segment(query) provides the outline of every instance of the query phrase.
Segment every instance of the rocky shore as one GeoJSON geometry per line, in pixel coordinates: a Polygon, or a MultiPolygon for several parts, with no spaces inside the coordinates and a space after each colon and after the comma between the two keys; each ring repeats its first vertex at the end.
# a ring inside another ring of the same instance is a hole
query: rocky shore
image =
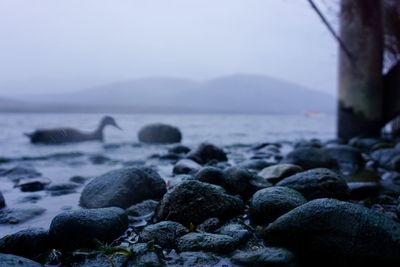
{"type": "MultiPolygon", "coordinates": [[[[88,180],[84,177],[73,176],[68,183],[50,184],[34,169],[20,167],[0,168],[0,176],[15,180],[16,189],[28,192],[45,191],[57,197],[75,192],[80,188],[79,209],[66,210],[53,218],[49,228],[30,228],[0,237],[0,260],[1,266],[174,266],[391,266],[400,266],[400,141],[366,138],[354,138],[349,142],[310,140],[217,147],[209,143],[202,143],[195,147],[180,145],[159,145],[163,152],[143,159],[143,163],[127,164],[88,180]],[[157,163],[169,166],[160,173],[157,163]],[[150,167],[145,161],[153,162],[150,167]]],[[[7,206],[8,200],[0,194],[0,224],[17,224],[42,214],[46,210],[35,206],[22,210],[7,206]]],[[[91,156],[90,160],[100,165],[113,161],[107,155],[91,156]]],[[[31,203],[34,196],[30,195],[26,203],[31,203]]],[[[8,159],[8,163],[22,159],[8,159]]]]}

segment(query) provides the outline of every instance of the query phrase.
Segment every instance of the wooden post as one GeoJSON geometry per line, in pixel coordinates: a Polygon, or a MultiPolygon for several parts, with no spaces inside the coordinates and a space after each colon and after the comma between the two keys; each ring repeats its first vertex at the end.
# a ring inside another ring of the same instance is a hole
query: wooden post
{"type": "Polygon", "coordinates": [[[346,46],[351,54],[351,57],[341,49],[339,53],[338,113],[338,137],[344,140],[357,136],[377,136],[383,123],[383,77],[382,73],[383,63],[383,38],[382,15],[382,0],[341,0],[340,27],[340,38],[346,46]]]}

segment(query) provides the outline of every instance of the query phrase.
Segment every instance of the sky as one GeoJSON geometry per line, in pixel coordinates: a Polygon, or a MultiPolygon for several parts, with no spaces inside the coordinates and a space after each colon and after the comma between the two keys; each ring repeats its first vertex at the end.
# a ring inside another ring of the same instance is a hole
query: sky
{"type": "MultiPolygon", "coordinates": [[[[220,76],[238,73],[263,74],[297,83],[324,92],[335,94],[337,69],[337,45],[306,0],[85,0],[0,0],[0,96],[12,96],[22,94],[32,94],[68,92],[117,81],[155,76],[161,76],[207,80],[220,76]]],[[[317,1],[325,12],[324,2],[317,1]]],[[[328,17],[334,20],[334,14],[328,12],[328,17]]]]}

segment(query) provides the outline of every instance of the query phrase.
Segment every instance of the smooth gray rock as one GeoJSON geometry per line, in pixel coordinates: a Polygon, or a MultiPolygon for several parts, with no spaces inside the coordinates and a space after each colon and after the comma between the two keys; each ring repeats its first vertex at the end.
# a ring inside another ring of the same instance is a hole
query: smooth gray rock
{"type": "Polygon", "coordinates": [[[51,183],[52,182],[48,179],[44,178],[30,178],[26,179],[22,179],[17,182],[15,186],[16,187],[21,188],[19,189],[23,192],[34,192],[44,190],[44,189],[47,185],[51,183]]]}
{"type": "Polygon", "coordinates": [[[79,188],[79,184],[71,182],[67,183],[64,183],[52,184],[46,188],[46,191],[49,192],[51,196],[59,196],[69,194],[76,193],[78,188],[79,188]]]}
{"type": "Polygon", "coordinates": [[[138,133],[138,138],[140,142],[145,143],[165,144],[172,143],[177,143],[181,142],[182,138],[182,134],[178,128],[170,125],[159,123],[148,125],[140,129],[138,133]]]}
{"type": "Polygon", "coordinates": [[[24,258],[19,256],[8,254],[6,254],[0,253],[0,261],[1,267],[43,267],[43,265],[33,261],[29,259],[24,258]]]}
{"type": "Polygon", "coordinates": [[[300,148],[294,150],[287,155],[284,159],[283,163],[288,163],[300,166],[301,167],[306,170],[316,168],[336,168],[338,165],[336,161],[326,150],[318,148],[300,148]]]}
{"type": "Polygon", "coordinates": [[[179,154],[186,154],[190,152],[190,148],[186,146],[182,145],[175,145],[168,149],[169,154],[170,153],[179,154]]]}
{"type": "Polygon", "coordinates": [[[72,249],[96,246],[96,240],[103,242],[110,242],[122,235],[128,226],[128,219],[126,213],[122,209],[115,207],[110,208],[90,209],[84,209],[64,212],[56,216],[51,223],[49,232],[55,243],[54,245],[58,248],[72,249]]]}
{"type": "Polygon", "coordinates": [[[345,174],[353,173],[364,167],[365,161],[361,153],[361,151],[355,148],[348,145],[332,145],[325,149],[333,159],[334,158],[337,162],[341,171],[345,174]]]}
{"type": "Polygon", "coordinates": [[[10,254],[21,256],[29,258],[34,258],[43,253],[51,249],[51,245],[49,235],[47,230],[45,230],[42,228],[29,228],[10,235],[6,235],[0,239],[0,252],[10,254]]]}
{"type": "Polygon", "coordinates": [[[178,238],[184,235],[189,233],[188,229],[182,225],[178,223],[170,221],[163,221],[158,223],[145,227],[139,235],[140,242],[144,242],[144,243],[152,241],[164,248],[169,248],[171,249],[176,247],[176,242],[178,238]]]}
{"type": "Polygon", "coordinates": [[[317,266],[312,264],[318,264],[318,266],[400,266],[400,224],[388,217],[359,205],[332,199],[317,199],[309,202],[285,214],[272,223],[263,231],[262,236],[270,245],[288,248],[296,254],[305,266],[317,266]]]}
{"type": "Polygon", "coordinates": [[[201,143],[196,149],[191,151],[186,157],[195,161],[200,164],[206,164],[211,161],[223,162],[228,160],[225,152],[220,148],[212,144],[208,143],[204,142],[206,143],[201,143]]]}
{"type": "Polygon", "coordinates": [[[130,167],[111,171],[90,181],[85,187],[81,194],[80,200],[80,204],[82,207],[89,208],[116,207],[127,208],[134,204],[141,202],[148,199],[160,199],[166,193],[166,185],[164,180],[154,171],[147,168],[140,168],[130,167]]]}
{"type": "Polygon", "coordinates": [[[0,209],[0,224],[16,224],[25,222],[35,217],[42,215],[46,210],[46,209],[32,205],[30,206],[25,206],[21,208],[6,208],[0,209]]]}
{"type": "Polygon", "coordinates": [[[281,164],[273,165],[265,168],[261,170],[258,174],[258,175],[266,180],[271,183],[274,184],[289,176],[290,176],[302,171],[302,168],[299,166],[291,164],[287,164],[283,163],[281,164]]]}
{"type": "Polygon", "coordinates": [[[238,166],[239,167],[249,170],[259,171],[268,167],[272,165],[272,163],[266,160],[262,159],[250,159],[239,163],[238,166]]]}
{"type": "Polygon", "coordinates": [[[250,201],[249,208],[249,216],[252,223],[255,224],[265,225],[273,221],[280,216],[301,205],[302,205],[308,201],[298,192],[292,189],[285,187],[276,186],[274,187],[266,188],[256,192],[250,201]]]}
{"type": "Polygon", "coordinates": [[[162,250],[158,249],[156,246],[146,243],[136,243],[130,247],[134,256],[134,257],[127,266],[142,267],[161,267],[165,266],[162,259],[163,257],[162,250]]]}
{"type": "Polygon", "coordinates": [[[210,166],[206,166],[201,169],[194,175],[194,179],[203,182],[219,185],[223,185],[224,181],[223,172],[221,169],[214,167],[210,166]]]}
{"type": "Polygon", "coordinates": [[[328,169],[322,168],[319,168],[301,172],[289,177],[287,177],[275,185],[280,186],[288,187],[297,191],[301,193],[305,198],[309,200],[319,198],[328,198],[347,199],[349,195],[349,190],[345,180],[342,176],[328,169]]]}
{"type": "Polygon", "coordinates": [[[231,237],[226,235],[213,234],[209,233],[190,233],[185,235],[178,239],[177,247],[179,251],[200,251],[209,252],[224,253],[228,253],[234,250],[237,244],[235,240],[231,237]]]}
{"type": "Polygon", "coordinates": [[[400,151],[396,149],[388,148],[386,149],[380,149],[375,151],[371,153],[371,157],[377,162],[378,162],[379,166],[380,166],[387,169],[393,169],[394,164],[391,162],[398,159],[396,158],[400,156],[400,151]]]}
{"type": "Polygon", "coordinates": [[[22,179],[35,178],[41,176],[41,173],[37,171],[37,170],[30,166],[19,165],[14,167],[13,168],[0,170],[0,177],[6,177],[11,180],[11,181],[16,182],[22,179]]]}
{"type": "Polygon", "coordinates": [[[152,200],[146,200],[142,202],[134,205],[126,209],[126,213],[130,216],[141,217],[155,212],[155,210],[158,204],[158,201],[152,200]]]}
{"type": "Polygon", "coordinates": [[[170,259],[167,262],[167,266],[181,266],[185,267],[190,266],[217,266],[217,265],[221,260],[221,258],[211,253],[201,252],[202,251],[197,251],[195,252],[182,252],[178,255],[172,255],[170,259]]]}
{"type": "Polygon", "coordinates": [[[173,169],[173,173],[176,174],[187,174],[194,173],[201,169],[201,165],[194,161],[189,159],[181,159],[174,165],[173,169]]]}
{"type": "Polygon", "coordinates": [[[215,232],[217,234],[226,235],[231,237],[235,240],[236,244],[242,244],[246,243],[249,239],[250,237],[250,233],[247,228],[243,225],[238,223],[232,223],[224,225],[215,232]]]}
{"type": "Polygon", "coordinates": [[[218,186],[193,180],[189,180],[180,183],[174,187],[164,195],[156,212],[156,218],[159,220],[170,220],[182,223],[183,225],[188,226],[192,223],[197,225],[209,218],[216,217],[222,220],[225,220],[233,217],[241,213],[244,208],[244,203],[240,198],[227,194],[224,189],[218,186]]]}
{"type": "Polygon", "coordinates": [[[295,267],[296,265],[295,257],[293,253],[283,248],[266,247],[264,248],[260,248],[256,250],[250,251],[239,251],[235,253],[232,257],[232,262],[240,266],[263,267],[267,266],[276,267],[295,267]]]}

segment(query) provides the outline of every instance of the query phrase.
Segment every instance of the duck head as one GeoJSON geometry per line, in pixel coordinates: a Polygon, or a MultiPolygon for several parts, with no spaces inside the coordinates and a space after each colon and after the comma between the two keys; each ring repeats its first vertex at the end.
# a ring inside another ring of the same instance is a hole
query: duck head
{"type": "Polygon", "coordinates": [[[104,127],[108,125],[113,126],[118,129],[122,130],[120,126],[118,125],[113,117],[109,116],[106,116],[102,118],[101,122],[101,126],[104,127]]]}

